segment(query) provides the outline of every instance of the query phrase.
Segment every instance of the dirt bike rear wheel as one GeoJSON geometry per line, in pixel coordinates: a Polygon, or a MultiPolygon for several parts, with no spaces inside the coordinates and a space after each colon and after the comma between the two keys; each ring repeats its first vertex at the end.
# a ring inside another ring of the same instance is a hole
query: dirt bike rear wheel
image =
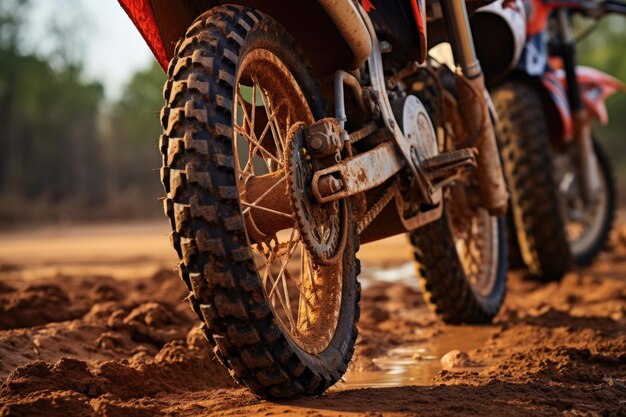
{"type": "MultiPolygon", "coordinates": [[[[302,231],[291,213],[277,211],[267,205],[266,192],[253,199],[248,193],[248,182],[264,178],[277,179],[267,191],[285,184],[288,137],[292,126],[301,121],[305,126],[324,116],[320,89],[305,58],[289,34],[271,18],[251,8],[236,6],[220,6],[212,9],[194,22],[179,42],[168,70],[168,80],[164,88],[165,105],[161,114],[164,133],[160,141],[163,158],[162,179],[166,191],[165,210],[173,230],[171,239],[180,259],[180,275],[189,288],[192,308],[205,324],[204,330],[215,354],[235,379],[263,398],[283,398],[303,394],[320,395],[344,374],[354,350],[359,312],[360,287],[356,280],[360,267],[357,257],[358,239],[355,227],[346,227],[347,238],[337,261],[331,265],[315,265],[302,240],[302,231]],[[266,212],[289,225],[286,229],[266,234],[250,217],[266,212]]],[[[349,208],[345,225],[354,225],[349,208]]]]}
{"type": "Polygon", "coordinates": [[[543,103],[535,88],[527,83],[519,81],[508,81],[491,92],[499,119],[497,127],[500,153],[510,194],[514,228],[508,233],[515,233],[519,250],[531,276],[542,281],[555,281],[560,279],[571,266],[571,258],[557,188],[554,178],[554,168],[550,153],[550,138],[543,103]]]}

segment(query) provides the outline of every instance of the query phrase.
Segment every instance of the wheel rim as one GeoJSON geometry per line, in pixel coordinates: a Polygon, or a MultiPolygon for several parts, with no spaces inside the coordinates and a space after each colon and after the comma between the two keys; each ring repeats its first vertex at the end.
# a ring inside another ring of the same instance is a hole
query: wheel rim
{"type": "Polygon", "coordinates": [[[497,278],[498,252],[498,227],[497,218],[491,215],[484,209],[471,209],[468,205],[461,184],[452,189],[452,198],[446,198],[449,221],[457,253],[467,280],[476,294],[485,298],[489,297],[493,291],[497,278]]]}
{"type": "Polygon", "coordinates": [[[280,213],[263,205],[263,196],[254,201],[248,201],[244,192],[246,182],[256,176],[271,174],[281,176],[276,184],[285,184],[285,153],[287,134],[292,126],[298,122],[303,122],[308,125],[314,122],[313,115],[301,89],[291,73],[282,61],[270,51],[263,49],[255,49],[246,54],[239,67],[234,104],[233,123],[236,137],[234,143],[238,186],[242,212],[244,216],[255,211],[273,212],[276,216],[291,217],[291,227],[261,239],[253,239],[246,226],[248,241],[253,252],[257,272],[262,284],[266,300],[278,323],[288,337],[305,352],[316,355],[328,347],[336,331],[341,304],[342,282],[342,259],[332,265],[315,265],[307,251],[296,225],[293,213],[280,213]]]}
{"type": "Polygon", "coordinates": [[[575,257],[585,253],[596,244],[602,233],[608,206],[608,186],[605,178],[598,163],[599,189],[593,202],[587,205],[582,197],[582,190],[578,170],[571,154],[568,152],[559,154],[555,158],[555,172],[559,198],[564,219],[567,239],[572,253],[575,257]]]}

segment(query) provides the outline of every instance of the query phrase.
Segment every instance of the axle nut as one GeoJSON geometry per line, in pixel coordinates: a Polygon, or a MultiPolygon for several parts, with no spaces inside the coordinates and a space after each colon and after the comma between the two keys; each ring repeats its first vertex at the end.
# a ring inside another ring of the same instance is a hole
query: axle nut
{"type": "Polygon", "coordinates": [[[315,135],[310,135],[308,138],[308,144],[312,152],[322,152],[328,147],[328,143],[325,139],[322,134],[313,134],[315,135]]]}
{"type": "Polygon", "coordinates": [[[320,194],[324,197],[334,194],[340,191],[343,187],[343,180],[335,178],[330,174],[324,176],[319,179],[318,184],[320,194]]]}

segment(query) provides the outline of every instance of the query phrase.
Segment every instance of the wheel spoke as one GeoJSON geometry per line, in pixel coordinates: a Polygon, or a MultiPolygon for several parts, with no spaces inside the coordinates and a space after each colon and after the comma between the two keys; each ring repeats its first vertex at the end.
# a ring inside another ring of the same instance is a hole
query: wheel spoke
{"type": "MultiPolygon", "coordinates": [[[[252,125],[250,117],[248,115],[244,98],[242,97],[240,88],[237,88],[237,101],[242,109],[243,110],[244,122],[247,121],[250,126],[251,131],[254,136],[254,126],[252,125]]],[[[251,106],[254,107],[254,105],[251,106]]]]}
{"type": "Polygon", "coordinates": [[[300,252],[301,256],[300,267],[300,285],[295,284],[297,289],[299,290],[299,305],[297,321],[299,325],[303,322],[302,320],[310,318],[308,313],[309,308],[315,308],[315,305],[310,298],[317,298],[313,276],[314,274],[310,258],[307,254],[304,245],[300,242],[300,252]],[[309,284],[305,283],[305,274],[309,284]]]}
{"type": "Polygon", "coordinates": [[[248,213],[253,207],[258,208],[257,204],[262,200],[275,188],[281,183],[286,180],[284,176],[283,176],[275,183],[269,188],[257,199],[254,202],[250,203],[245,203],[248,207],[242,211],[244,215],[248,213]]]}
{"type": "Polygon", "coordinates": [[[291,328],[292,332],[293,331],[297,329],[297,326],[295,322],[290,300],[289,295],[288,287],[286,277],[285,279],[285,275],[283,272],[282,279],[279,280],[282,281],[282,285],[284,293],[284,295],[287,300],[287,311],[286,311],[291,328]]]}
{"type": "MultiPolygon", "coordinates": [[[[278,120],[274,116],[275,126],[276,130],[278,134],[279,143],[281,144],[281,148],[284,152],[285,139],[282,133],[286,133],[289,127],[290,127],[290,123],[289,112],[287,112],[285,120],[284,127],[283,125],[284,130],[281,130],[281,126],[278,124],[278,120]]],[[[283,100],[273,109],[273,113],[277,113],[280,108],[284,105],[285,101],[283,100]]]]}
{"type": "MultiPolygon", "coordinates": [[[[248,159],[243,169],[242,170],[240,162],[237,165],[239,179],[245,178],[245,174],[253,174],[253,159],[257,146],[253,147],[249,144],[257,139],[251,139],[255,134],[253,124],[249,123],[249,118],[246,110],[245,103],[238,86],[235,99],[235,108],[236,112],[234,126],[235,133],[241,135],[248,143],[248,159]],[[237,123],[238,117],[237,118],[239,108],[241,108],[243,113],[243,126],[241,126],[237,123]],[[246,122],[247,120],[250,132],[247,132],[245,128],[246,122]]],[[[239,146],[237,138],[235,140],[235,153],[239,156],[239,146]]]]}
{"type": "Polygon", "coordinates": [[[286,218],[293,219],[293,215],[291,214],[286,213],[278,211],[262,206],[250,204],[246,202],[242,201],[241,200],[241,205],[245,206],[248,208],[252,209],[252,208],[264,211],[281,216],[286,218]]]}
{"type": "Polygon", "coordinates": [[[313,278],[313,274],[310,272],[314,270],[313,269],[310,257],[306,254],[306,250],[303,246],[301,251],[303,259],[304,260],[301,267],[302,272],[300,273],[302,274],[306,273],[306,274],[308,278],[310,287],[312,292],[315,293],[314,288],[315,288],[315,284],[313,278]]]}
{"type": "Polygon", "coordinates": [[[253,78],[252,94],[252,98],[251,121],[253,132],[255,128],[255,123],[256,103],[256,102],[257,83],[253,78]]]}
{"type": "MultiPolygon", "coordinates": [[[[303,281],[305,270],[304,265],[305,259],[304,248],[302,244],[300,244],[300,264],[299,269],[300,273],[301,285],[304,285],[303,281]]],[[[303,319],[307,317],[306,310],[299,308],[303,297],[303,293],[300,293],[299,305],[297,321],[299,327],[303,319]]],[[[309,275],[311,274],[306,274],[309,275]]],[[[306,301],[306,297],[305,298],[306,301]]]]}
{"type": "MultiPolygon", "coordinates": [[[[255,145],[252,152],[256,151],[258,149],[261,153],[265,155],[270,159],[271,159],[278,164],[282,166],[285,164],[280,160],[268,150],[262,146],[260,142],[253,138],[239,126],[237,124],[235,127],[236,132],[241,134],[250,142],[255,145]]],[[[251,164],[252,159],[250,156],[247,164],[251,164]]]]}
{"type": "Polygon", "coordinates": [[[281,101],[277,106],[273,107],[271,101],[267,95],[267,92],[261,89],[261,96],[263,103],[265,111],[268,117],[268,123],[270,126],[277,151],[282,154],[284,151],[284,143],[283,138],[280,131],[280,127],[277,125],[278,121],[277,122],[276,115],[280,107],[285,103],[285,100],[281,101]]]}
{"type": "MultiPolygon", "coordinates": [[[[270,272],[270,266],[273,261],[275,257],[275,251],[273,251],[269,254],[269,258],[265,258],[265,263],[266,261],[265,267],[264,276],[263,274],[262,282],[264,286],[266,285],[268,276],[270,272]]],[[[264,256],[263,252],[261,254],[264,256]]]]}
{"type": "Polygon", "coordinates": [[[239,153],[239,137],[236,131],[238,126],[237,122],[238,118],[240,103],[239,105],[238,101],[236,97],[234,107],[234,111],[235,111],[233,124],[235,132],[234,139],[234,153],[237,160],[236,164],[238,176],[238,180],[241,180],[243,177],[243,172],[241,168],[241,164],[238,157],[239,153]]]}
{"type": "MultiPolygon", "coordinates": [[[[264,275],[262,280],[264,287],[267,285],[267,279],[269,278],[271,282],[273,289],[279,281],[278,279],[275,280],[270,270],[271,265],[276,257],[276,250],[272,250],[272,248],[268,245],[269,252],[269,256],[266,260],[264,275]]],[[[284,300],[282,294],[278,291],[277,296],[280,304],[285,312],[287,311],[287,306],[290,299],[284,300]]],[[[268,299],[269,299],[273,307],[277,307],[275,302],[276,298],[268,294],[268,299]]],[[[276,237],[274,240],[277,241],[276,237]]]]}
{"type": "MultiPolygon", "coordinates": [[[[295,327],[293,321],[293,317],[289,314],[291,310],[290,305],[290,301],[287,295],[286,301],[283,297],[283,295],[280,291],[276,292],[277,297],[272,297],[273,296],[268,296],[268,298],[271,302],[273,307],[276,307],[275,299],[278,298],[279,302],[282,306],[283,310],[287,316],[287,318],[292,329],[295,327]]],[[[279,279],[274,280],[270,272],[269,276],[274,288],[280,281],[279,279]]]]}
{"type": "MultiPolygon", "coordinates": [[[[280,290],[277,291],[279,283],[282,281],[282,290],[284,295],[284,299],[283,307],[288,318],[292,330],[296,328],[292,311],[291,306],[288,288],[286,281],[286,275],[285,273],[287,265],[295,249],[298,245],[299,241],[297,238],[294,242],[295,228],[292,231],[288,245],[287,252],[281,263],[281,267],[278,276],[274,279],[272,279],[272,287],[267,298],[271,299],[275,292],[279,299],[283,301],[283,297],[280,290]]],[[[299,293],[300,293],[300,289],[295,285],[299,293]]]]}
{"type": "Polygon", "coordinates": [[[286,255],[286,259],[282,263],[281,261],[281,266],[278,277],[274,283],[269,295],[270,298],[276,289],[277,283],[283,277],[285,269],[289,260],[293,254],[294,250],[297,246],[298,240],[296,240],[295,244],[291,245],[293,242],[293,237],[296,229],[294,228],[292,231],[290,239],[288,243],[288,247],[286,255]]]}
{"type": "MultiPolygon", "coordinates": [[[[267,168],[270,172],[274,170],[271,165],[273,161],[277,167],[281,167],[285,165],[279,158],[262,145],[263,141],[269,130],[272,130],[272,134],[274,135],[276,120],[275,113],[267,113],[267,109],[264,104],[268,117],[268,121],[259,138],[256,137],[255,121],[256,115],[257,82],[253,82],[252,91],[252,101],[251,110],[252,116],[248,112],[245,100],[242,96],[240,88],[237,88],[236,97],[236,108],[241,107],[243,115],[243,123],[248,125],[249,129],[246,129],[236,123],[234,125],[235,131],[243,136],[249,142],[248,155],[248,159],[242,171],[240,168],[240,177],[243,178],[246,173],[254,174],[254,157],[258,151],[267,168]]],[[[276,148],[278,155],[282,155],[282,146],[276,148]]]]}

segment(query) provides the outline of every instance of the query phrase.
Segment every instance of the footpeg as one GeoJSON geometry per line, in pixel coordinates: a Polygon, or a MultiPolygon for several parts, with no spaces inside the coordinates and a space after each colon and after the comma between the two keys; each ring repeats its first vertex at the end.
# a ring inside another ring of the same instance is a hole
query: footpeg
{"type": "Polygon", "coordinates": [[[465,148],[463,149],[446,152],[439,154],[422,162],[422,170],[431,183],[434,190],[439,189],[453,181],[463,177],[470,170],[477,166],[476,157],[479,151],[475,148],[465,148]]]}

